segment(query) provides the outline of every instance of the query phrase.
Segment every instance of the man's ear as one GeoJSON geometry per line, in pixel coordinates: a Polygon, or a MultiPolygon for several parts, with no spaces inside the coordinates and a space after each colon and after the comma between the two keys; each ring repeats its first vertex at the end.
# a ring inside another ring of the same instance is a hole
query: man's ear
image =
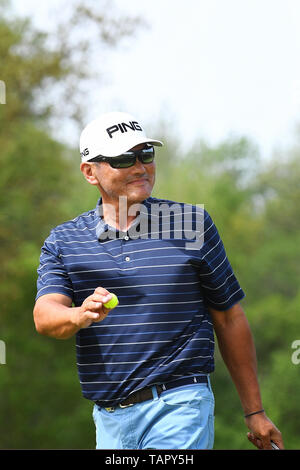
{"type": "Polygon", "coordinates": [[[87,163],[85,162],[80,164],[80,169],[83,174],[85,178],[89,183],[93,185],[97,185],[99,184],[97,179],[94,175],[94,171],[93,164],[87,163]]]}

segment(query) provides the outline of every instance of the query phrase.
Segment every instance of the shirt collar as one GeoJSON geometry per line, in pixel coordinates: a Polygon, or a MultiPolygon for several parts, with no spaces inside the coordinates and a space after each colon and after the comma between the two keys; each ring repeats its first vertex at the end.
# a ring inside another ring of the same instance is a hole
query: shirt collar
{"type": "MultiPolygon", "coordinates": [[[[100,198],[97,203],[97,205],[95,209],[95,213],[99,220],[96,227],[96,235],[98,239],[103,238],[100,236],[104,233],[111,232],[115,234],[120,233],[119,229],[111,226],[104,221],[102,213],[102,198],[100,198]]],[[[141,212],[134,220],[130,227],[133,227],[139,224],[141,220],[141,217],[152,217],[149,211],[150,205],[150,198],[145,199],[142,203],[143,206],[141,212]]]]}

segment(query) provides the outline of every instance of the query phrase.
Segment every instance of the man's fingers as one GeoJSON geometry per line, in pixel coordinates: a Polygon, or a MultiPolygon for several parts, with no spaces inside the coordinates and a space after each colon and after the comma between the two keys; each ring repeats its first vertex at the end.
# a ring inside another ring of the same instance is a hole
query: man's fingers
{"type": "Polygon", "coordinates": [[[90,326],[94,322],[99,322],[105,319],[110,310],[103,305],[110,300],[111,300],[112,296],[107,290],[101,287],[98,287],[93,294],[87,297],[80,308],[78,316],[76,322],[79,326],[84,328],[90,326]]]}
{"type": "MultiPolygon", "coordinates": [[[[248,431],[247,436],[249,441],[260,450],[271,450],[273,449],[272,444],[269,438],[260,438],[256,437],[253,433],[249,432],[248,431]]],[[[282,441],[281,440],[275,441],[275,439],[271,439],[279,448],[280,449],[284,449],[284,446],[282,441]]]]}
{"type": "Polygon", "coordinates": [[[86,310],[98,310],[107,302],[112,298],[111,294],[105,296],[97,294],[98,295],[94,294],[94,295],[85,300],[85,306],[86,310]]]}
{"type": "Polygon", "coordinates": [[[269,437],[267,438],[262,438],[262,445],[264,450],[272,450],[271,442],[269,437]]]}
{"type": "Polygon", "coordinates": [[[268,447],[267,444],[267,442],[264,438],[264,440],[257,437],[252,433],[248,433],[247,436],[249,441],[256,447],[261,450],[264,449],[271,448],[271,446],[268,447]]]}
{"type": "Polygon", "coordinates": [[[248,432],[247,435],[248,439],[253,445],[259,449],[262,449],[263,447],[261,440],[255,437],[253,433],[248,432]]]}
{"type": "Polygon", "coordinates": [[[101,287],[97,287],[94,292],[94,295],[98,295],[97,294],[104,296],[109,295],[111,295],[108,290],[101,287]]]}
{"type": "Polygon", "coordinates": [[[90,300],[86,302],[84,306],[85,308],[85,312],[95,312],[102,308],[102,302],[95,301],[91,300],[90,300]]]}
{"type": "Polygon", "coordinates": [[[104,303],[111,299],[112,298],[112,294],[110,293],[106,294],[106,293],[101,294],[101,293],[96,292],[90,296],[90,299],[96,301],[100,301],[104,303]]]}
{"type": "Polygon", "coordinates": [[[272,434],[271,436],[271,440],[279,449],[283,450],[284,448],[284,444],[282,438],[282,436],[279,430],[278,431],[278,432],[272,434]]]}
{"type": "Polygon", "coordinates": [[[85,321],[84,319],[84,324],[88,326],[92,323],[102,321],[107,315],[109,311],[108,309],[107,312],[101,312],[85,311],[84,315],[85,321]]]}
{"type": "MultiPolygon", "coordinates": [[[[86,298],[83,304],[85,309],[87,310],[91,310],[93,311],[99,309],[112,298],[112,294],[108,291],[101,287],[97,287],[99,288],[96,288],[93,294],[86,298]]],[[[103,309],[105,308],[104,306],[103,309]]]]}
{"type": "Polygon", "coordinates": [[[94,312],[90,310],[86,310],[84,314],[86,318],[93,319],[98,319],[100,317],[100,313],[98,312],[94,312]]]}

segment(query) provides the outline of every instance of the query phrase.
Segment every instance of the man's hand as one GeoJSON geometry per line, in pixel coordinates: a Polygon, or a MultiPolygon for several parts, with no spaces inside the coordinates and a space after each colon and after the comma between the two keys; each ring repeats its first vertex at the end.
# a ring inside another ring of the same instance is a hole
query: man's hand
{"type": "Polygon", "coordinates": [[[80,307],[72,307],[72,299],[66,295],[60,294],[47,294],[39,298],[36,303],[34,309],[34,319],[37,331],[41,334],[59,339],[68,339],[78,332],[81,328],[85,328],[89,326],[94,322],[98,322],[105,319],[110,310],[102,305],[110,300],[112,296],[105,288],[97,287],[93,294],[86,298],[80,307]]]}
{"type": "Polygon", "coordinates": [[[263,412],[262,414],[256,415],[251,416],[245,419],[246,424],[251,431],[247,434],[248,440],[255,446],[259,449],[272,449],[271,442],[272,440],[280,449],[284,449],[284,446],[281,434],[277,428],[267,416],[263,412]]]}
{"type": "Polygon", "coordinates": [[[94,322],[99,322],[105,319],[110,310],[104,307],[103,304],[109,301],[113,297],[105,288],[99,287],[95,289],[93,294],[86,298],[80,307],[76,307],[72,309],[72,320],[78,329],[86,328],[94,322]]]}

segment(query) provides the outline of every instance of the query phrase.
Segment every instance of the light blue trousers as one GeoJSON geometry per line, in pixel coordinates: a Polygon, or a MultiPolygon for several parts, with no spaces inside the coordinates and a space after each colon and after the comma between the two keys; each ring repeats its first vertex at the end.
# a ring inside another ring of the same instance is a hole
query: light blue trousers
{"type": "Polygon", "coordinates": [[[96,449],[212,449],[214,440],[214,397],[209,381],[209,385],[198,383],[180,386],[170,390],[163,391],[161,395],[157,396],[156,388],[152,387],[153,399],[125,408],[116,407],[114,411],[110,412],[95,405],[93,411],[93,417],[96,428],[96,449]]]}

